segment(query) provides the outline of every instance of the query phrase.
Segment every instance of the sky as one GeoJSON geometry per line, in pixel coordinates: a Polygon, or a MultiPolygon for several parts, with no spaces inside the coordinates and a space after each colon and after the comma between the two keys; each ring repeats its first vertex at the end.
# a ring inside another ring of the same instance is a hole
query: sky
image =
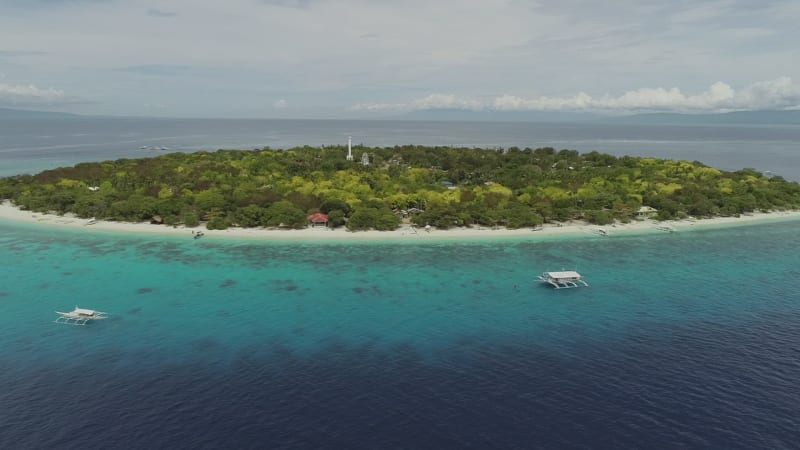
{"type": "Polygon", "coordinates": [[[88,114],[178,117],[285,118],[362,118],[398,115],[426,109],[459,109],[479,111],[570,111],[615,114],[646,112],[710,112],[800,108],[800,3],[796,0],[552,0],[15,0],[0,0],[0,107],[59,111],[88,114]]]}

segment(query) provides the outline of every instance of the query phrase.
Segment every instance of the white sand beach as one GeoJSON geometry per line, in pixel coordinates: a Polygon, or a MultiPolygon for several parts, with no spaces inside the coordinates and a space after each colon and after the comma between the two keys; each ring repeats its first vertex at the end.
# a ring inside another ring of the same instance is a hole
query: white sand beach
{"type": "Polygon", "coordinates": [[[321,227],[292,230],[256,228],[232,228],[225,230],[208,230],[202,225],[192,228],[181,226],[175,227],[145,223],[116,222],[99,220],[93,221],[68,215],[61,216],[20,210],[6,200],[0,206],[0,221],[30,224],[35,226],[68,228],[88,233],[107,232],[127,234],[140,234],[190,237],[198,231],[202,231],[205,239],[236,238],[269,240],[316,241],[365,240],[462,240],[489,238],[510,238],[571,236],[604,237],[626,234],[677,232],[694,229],[743,225],[773,221],[800,220],[800,211],[790,211],[748,214],[737,217],[721,217],[709,219],[689,219],[659,222],[652,220],[643,220],[625,224],[620,223],[601,226],[578,222],[558,224],[547,224],[534,230],[530,228],[516,229],[476,227],[441,230],[435,229],[426,230],[422,228],[405,225],[394,231],[368,231],[350,232],[344,228],[332,229],[321,227]]]}

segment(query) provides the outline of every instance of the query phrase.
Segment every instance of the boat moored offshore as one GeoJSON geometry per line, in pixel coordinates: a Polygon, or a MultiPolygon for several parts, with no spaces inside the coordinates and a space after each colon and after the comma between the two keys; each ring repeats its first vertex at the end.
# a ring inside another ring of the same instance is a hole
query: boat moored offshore
{"type": "Polygon", "coordinates": [[[576,271],[557,271],[553,272],[543,272],[538,278],[541,282],[552,286],[557,289],[568,288],[573,288],[583,286],[588,286],[588,284],[584,281],[582,276],[576,271]]]}

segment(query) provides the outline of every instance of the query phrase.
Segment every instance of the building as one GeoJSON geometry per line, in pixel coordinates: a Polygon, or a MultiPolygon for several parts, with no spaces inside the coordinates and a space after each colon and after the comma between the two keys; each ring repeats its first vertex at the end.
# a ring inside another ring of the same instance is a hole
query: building
{"type": "Polygon", "coordinates": [[[327,226],[329,219],[328,215],[321,213],[315,213],[308,216],[307,219],[313,228],[314,227],[319,225],[322,226],[327,226]]]}
{"type": "Polygon", "coordinates": [[[658,210],[649,206],[643,206],[638,209],[637,214],[637,218],[642,219],[646,219],[651,218],[656,216],[658,212],[658,210]]]}

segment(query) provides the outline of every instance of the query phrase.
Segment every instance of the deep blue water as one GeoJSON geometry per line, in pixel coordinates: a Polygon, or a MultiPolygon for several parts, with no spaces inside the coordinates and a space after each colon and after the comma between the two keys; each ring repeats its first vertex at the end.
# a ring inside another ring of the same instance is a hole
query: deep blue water
{"type": "Polygon", "coordinates": [[[432,243],[280,243],[168,237],[134,237],[0,223],[0,312],[0,448],[742,448],[796,448],[800,436],[800,317],[798,220],[759,225],[634,236],[486,240],[432,243]],[[577,267],[592,285],[587,288],[555,291],[532,282],[538,271],[577,267]],[[108,311],[112,318],[82,328],[53,324],[54,312],[77,305],[108,311]]]}
{"type": "Polygon", "coordinates": [[[648,156],[675,159],[697,160],[724,170],[736,170],[749,167],[783,176],[789,179],[800,180],[800,126],[661,126],[593,123],[536,123],[326,120],[248,120],[116,118],[78,117],[74,118],[0,119],[0,176],[37,172],[45,169],[88,161],[154,156],[166,152],[226,149],[283,148],[306,145],[346,145],[348,135],[352,135],[354,143],[372,146],[390,146],[408,144],[477,147],[550,147],[588,152],[594,150],[619,155],[648,156]],[[152,147],[165,147],[169,150],[156,150],[152,147]]]}

